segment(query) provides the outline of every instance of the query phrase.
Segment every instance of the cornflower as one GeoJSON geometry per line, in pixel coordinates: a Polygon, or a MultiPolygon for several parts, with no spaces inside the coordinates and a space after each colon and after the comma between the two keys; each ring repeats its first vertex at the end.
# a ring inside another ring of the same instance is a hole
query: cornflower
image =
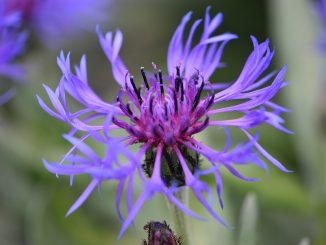
{"type": "Polygon", "coordinates": [[[204,21],[196,20],[191,27],[188,37],[184,40],[186,26],[191,17],[191,13],[186,14],[177,28],[170,42],[167,55],[167,75],[153,63],[151,72],[147,72],[144,67],[139,68],[143,86],[137,86],[135,77],[130,74],[119,54],[123,40],[123,34],[118,30],[115,35],[109,31],[104,37],[98,27],[97,32],[102,47],[112,66],[112,73],[120,88],[119,92],[114,103],[106,103],[88,86],[85,55],[81,60],[80,66],[75,67],[75,74],[70,67],[70,55],[60,54],[57,61],[63,75],[55,91],[44,85],[54,110],[47,106],[41,98],[37,97],[42,108],[52,116],[71,125],[73,131],[65,137],[73,146],[60,163],[49,163],[44,160],[44,165],[49,171],[58,175],[69,175],[88,174],[93,179],[85,191],[68,212],[69,215],[84,202],[94,188],[104,181],[117,180],[116,207],[118,215],[123,222],[119,237],[123,234],[134,219],[144,203],[159,192],[166,196],[174,205],[187,214],[199,219],[203,219],[181,202],[175,195],[180,189],[189,188],[207,211],[223,225],[227,226],[204,197],[204,193],[211,195],[210,186],[200,178],[204,175],[215,175],[217,195],[222,209],[222,181],[220,170],[223,167],[236,177],[248,181],[254,181],[258,179],[245,177],[235,169],[237,165],[252,164],[267,170],[263,157],[285,173],[289,171],[259,144],[257,135],[252,135],[249,130],[263,124],[268,124],[285,133],[292,133],[282,125],[283,120],[279,115],[288,110],[270,101],[280,89],[288,84],[284,82],[285,66],[278,72],[265,73],[275,53],[269,49],[269,40],[259,43],[255,37],[251,37],[253,49],[237,79],[233,83],[215,84],[209,81],[212,74],[221,66],[221,57],[226,43],[238,37],[230,33],[212,35],[222,22],[222,14],[217,14],[211,19],[208,6],[204,21]],[[195,135],[211,127],[225,129],[227,141],[223,150],[215,150],[196,139],[195,135]],[[248,139],[248,143],[240,144],[231,150],[231,140],[230,127],[239,128],[248,139]],[[92,139],[105,145],[104,157],[100,157],[85,143],[86,139],[92,139]],[[134,180],[137,174],[143,185],[142,191],[134,203],[133,198],[134,180]],[[80,104],[82,108],[72,113],[66,102],[66,95],[70,96],[80,104]],[[126,188],[127,215],[124,220],[119,209],[124,188],[126,188]],[[232,114],[237,111],[238,118],[224,120],[211,120],[212,116],[232,114]],[[199,24],[203,24],[203,30],[198,44],[192,41],[199,24]],[[199,162],[200,156],[206,158],[211,167],[204,168],[199,162]],[[123,131],[126,135],[118,139],[112,136],[117,131],[123,131]],[[137,153],[130,153],[130,145],[140,145],[137,153]],[[126,155],[125,164],[120,164],[118,155],[126,155]],[[80,137],[75,136],[77,132],[81,133],[80,137]]]}

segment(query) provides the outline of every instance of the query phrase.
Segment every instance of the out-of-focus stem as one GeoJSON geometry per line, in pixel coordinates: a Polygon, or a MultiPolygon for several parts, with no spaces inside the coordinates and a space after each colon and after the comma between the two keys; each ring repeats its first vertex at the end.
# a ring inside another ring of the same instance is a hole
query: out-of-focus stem
{"type": "MultiPolygon", "coordinates": [[[[182,211],[173,204],[168,201],[167,201],[172,220],[173,220],[174,228],[175,235],[181,237],[182,245],[191,245],[191,238],[190,236],[191,232],[189,231],[190,227],[188,220],[188,216],[182,211]]],[[[188,195],[188,191],[185,187],[183,189],[175,193],[174,192],[175,197],[179,199],[185,206],[188,206],[189,199],[188,195]]]]}

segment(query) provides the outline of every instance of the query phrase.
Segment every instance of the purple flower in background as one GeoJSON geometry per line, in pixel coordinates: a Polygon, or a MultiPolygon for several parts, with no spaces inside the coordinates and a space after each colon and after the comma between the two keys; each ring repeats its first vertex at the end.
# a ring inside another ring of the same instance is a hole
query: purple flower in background
{"type": "MultiPolygon", "coordinates": [[[[20,31],[21,20],[21,16],[19,12],[13,12],[7,15],[4,11],[4,6],[0,4],[0,74],[1,82],[0,86],[4,86],[3,80],[8,79],[12,81],[18,81],[22,79],[24,72],[22,67],[14,63],[16,59],[23,51],[26,40],[27,34],[24,32],[20,31]]],[[[4,93],[0,92],[0,104],[2,104],[9,100],[14,94],[14,90],[13,88],[4,93]]]]}
{"type": "Polygon", "coordinates": [[[176,198],[173,194],[183,188],[190,188],[203,207],[217,220],[226,226],[224,222],[218,215],[204,196],[204,192],[211,196],[210,186],[199,178],[204,175],[215,175],[217,195],[222,208],[222,182],[220,171],[223,167],[236,177],[248,181],[258,180],[245,177],[236,170],[236,165],[253,164],[267,170],[263,157],[283,171],[289,171],[266,151],[258,142],[258,137],[251,134],[249,130],[263,124],[268,124],[286,133],[291,133],[282,125],[283,120],[279,115],[288,110],[270,101],[278,91],[287,84],[284,82],[285,66],[278,72],[265,73],[275,52],[270,50],[268,40],[260,43],[252,36],[253,50],[247,59],[241,72],[234,82],[222,84],[210,83],[210,77],[222,65],[221,58],[225,45],[237,36],[228,32],[217,36],[213,34],[222,21],[222,13],[211,18],[207,7],[205,19],[195,21],[185,39],[185,28],[191,17],[191,13],[185,15],[170,41],[167,57],[167,73],[163,73],[153,62],[151,72],[142,67],[139,74],[143,84],[137,87],[136,78],[129,73],[119,54],[123,39],[122,33],[118,30],[115,35],[110,32],[104,36],[97,30],[101,45],[112,66],[112,71],[120,90],[114,103],[106,103],[88,86],[86,67],[86,57],[81,58],[80,66],[72,72],[69,54],[65,57],[63,53],[58,57],[58,64],[63,74],[58,87],[55,91],[44,85],[54,110],[47,106],[38,95],[38,100],[43,109],[54,117],[71,125],[72,131],[65,137],[73,146],[60,163],[52,163],[44,162],[46,168],[56,174],[73,176],[79,174],[89,174],[92,178],[91,183],[70,210],[69,214],[81,205],[94,188],[104,181],[117,181],[116,206],[118,215],[123,222],[120,236],[125,232],[145,202],[159,192],[166,196],[169,200],[186,213],[197,218],[201,218],[176,198]],[[226,143],[224,149],[216,150],[195,139],[195,135],[211,127],[222,128],[226,133],[226,143]],[[232,149],[230,127],[239,128],[248,139],[247,143],[239,144],[232,149]],[[133,185],[138,175],[143,184],[143,190],[134,203],[133,199],[133,185]],[[86,140],[95,141],[106,147],[101,157],[87,145],[86,140]],[[119,209],[124,188],[125,189],[128,215],[123,219],[119,209]],[[75,112],[69,109],[66,99],[67,94],[80,103],[81,108],[75,112]],[[193,42],[194,34],[202,23],[203,31],[197,44],[193,42]],[[132,154],[129,149],[131,145],[139,145],[139,151],[132,154]],[[199,164],[200,156],[206,158],[210,166],[199,164]],[[116,132],[123,132],[124,136],[115,139],[116,132]],[[125,156],[125,162],[121,164],[119,156],[125,156]]]}
{"type": "Polygon", "coordinates": [[[5,0],[6,12],[19,11],[22,13],[23,20],[26,25],[33,29],[38,38],[45,44],[49,46],[57,45],[57,42],[67,37],[72,36],[84,29],[93,28],[94,24],[105,18],[106,15],[105,11],[107,6],[110,1],[106,0],[5,0]]]}

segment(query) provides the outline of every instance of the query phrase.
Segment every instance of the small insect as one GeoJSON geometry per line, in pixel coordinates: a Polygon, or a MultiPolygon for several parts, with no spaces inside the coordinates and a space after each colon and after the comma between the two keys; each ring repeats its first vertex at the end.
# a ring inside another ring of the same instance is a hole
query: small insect
{"type": "Polygon", "coordinates": [[[163,223],[159,222],[151,221],[144,226],[144,230],[148,233],[148,241],[144,240],[142,244],[143,245],[181,245],[181,238],[176,236],[169,226],[166,222],[167,221],[163,221],[163,223]]]}

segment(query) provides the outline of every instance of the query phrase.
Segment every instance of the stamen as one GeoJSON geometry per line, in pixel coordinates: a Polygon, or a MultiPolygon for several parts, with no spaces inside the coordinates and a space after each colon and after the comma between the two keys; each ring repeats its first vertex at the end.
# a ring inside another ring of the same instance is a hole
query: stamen
{"type": "Polygon", "coordinates": [[[207,126],[209,122],[209,118],[210,117],[206,116],[205,120],[201,123],[193,127],[190,131],[190,132],[187,133],[191,134],[195,134],[204,130],[207,126]]]}
{"type": "Polygon", "coordinates": [[[178,66],[176,66],[176,69],[177,73],[176,71],[177,77],[180,77],[180,67],[178,66]]]}
{"type": "Polygon", "coordinates": [[[153,102],[154,98],[155,97],[151,96],[149,106],[150,113],[153,114],[153,102]]]}
{"type": "Polygon", "coordinates": [[[180,77],[176,77],[175,80],[175,91],[178,92],[179,90],[179,86],[181,82],[181,78],[180,77]]]}
{"type": "Polygon", "coordinates": [[[207,110],[212,104],[214,100],[215,96],[215,94],[213,94],[210,98],[210,99],[206,107],[207,110]]]}
{"type": "Polygon", "coordinates": [[[134,77],[132,76],[130,76],[130,82],[132,86],[134,91],[136,94],[140,104],[142,104],[142,99],[140,95],[140,90],[139,92],[134,82],[134,77]]]}
{"type": "Polygon", "coordinates": [[[174,102],[174,111],[176,115],[178,111],[178,104],[176,92],[174,90],[173,94],[174,102]]]}
{"type": "Polygon", "coordinates": [[[159,73],[160,87],[162,97],[164,94],[164,89],[163,85],[162,72],[163,71],[159,70],[159,73]]]}
{"type": "Polygon", "coordinates": [[[181,102],[183,102],[184,96],[184,90],[183,83],[184,82],[180,81],[181,89],[181,102]]]}
{"type": "Polygon", "coordinates": [[[128,71],[125,75],[125,89],[128,90],[129,90],[127,79],[127,78],[129,74],[129,73],[128,71]]]}
{"type": "Polygon", "coordinates": [[[132,120],[136,122],[139,121],[139,118],[133,115],[133,113],[130,107],[130,104],[129,101],[126,105],[119,97],[118,95],[117,100],[119,102],[119,106],[121,109],[125,114],[126,115],[132,120]]]}
{"type": "Polygon", "coordinates": [[[148,90],[149,89],[149,85],[148,82],[144,69],[144,67],[139,68],[141,69],[141,72],[145,86],[148,90]]]}
{"type": "Polygon", "coordinates": [[[133,127],[131,126],[126,129],[130,134],[131,134],[140,139],[144,137],[142,133],[138,130],[137,130],[133,127]]]}
{"type": "Polygon", "coordinates": [[[168,113],[167,102],[165,102],[164,105],[164,112],[165,118],[167,121],[168,117],[168,113]]]}
{"type": "Polygon", "coordinates": [[[133,113],[130,107],[130,103],[128,102],[126,106],[127,110],[131,116],[132,114],[133,116],[133,113]]]}
{"type": "Polygon", "coordinates": [[[204,86],[204,82],[202,82],[200,87],[199,90],[198,90],[193,103],[192,111],[194,111],[198,104],[199,103],[201,94],[204,86]]]}
{"type": "Polygon", "coordinates": [[[121,128],[123,128],[127,130],[128,127],[129,129],[129,125],[124,122],[120,120],[115,117],[113,117],[112,120],[112,122],[116,125],[121,128]]]}
{"type": "Polygon", "coordinates": [[[176,75],[177,75],[175,79],[175,89],[177,93],[179,89],[179,85],[181,81],[180,74],[180,69],[177,65],[176,70],[176,75]]]}

